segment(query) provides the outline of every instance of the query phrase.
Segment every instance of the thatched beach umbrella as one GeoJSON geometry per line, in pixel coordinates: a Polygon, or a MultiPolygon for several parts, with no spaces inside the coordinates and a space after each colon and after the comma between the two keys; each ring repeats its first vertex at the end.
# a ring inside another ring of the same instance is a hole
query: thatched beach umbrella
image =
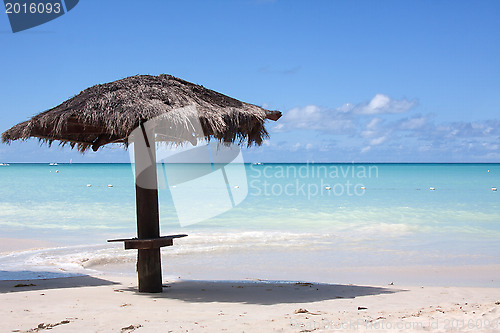
{"type": "Polygon", "coordinates": [[[138,128],[142,130],[144,144],[149,148],[149,157],[153,163],[144,163],[144,156],[135,148],[137,229],[137,238],[124,239],[126,249],[138,249],[138,259],[137,266],[139,281],[139,291],[148,292],[162,292],[160,247],[173,244],[173,239],[184,235],[160,236],[156,165],[154,153],[155,141],[166,141],[176,143],[188,141],[194,144],[201,138],[214,139],[227,143],[235,142],[260,145],[268,135],[264,125],[265,119],[278,120],[282,114],[278,111],[269,111],[255,105],[242,102],[219,93],[169,75],[150,76],[146,75],[139,75],[112,82],[93,86],[59,105],[11,128],[2,134],[2,141],[8,143],[15,140],[24,140],[34,137],[50,145],[54,141],[58,141],[63,145],[68,144],[82,152],[90,149],[97,151],[100,147],[109,143],[122,143],[127,147],[132,132],[138,128]],[[169,123],[174,123],[176,128],[169,127],[172,131],[176,131],[176,135],[156,136],[146,129],[144,125],[147,121],[165,115],[172,115],[169,123]],[[181,111],[187,107],[194,107],[197,120],[201,126],[201,132],[192,131],[192,115],[181,111]],[[153,183],[153,186],[141,186],[141,183],[153,183]],[[180,133],[188,133],[189,135],[177,135],[180,133]]]}

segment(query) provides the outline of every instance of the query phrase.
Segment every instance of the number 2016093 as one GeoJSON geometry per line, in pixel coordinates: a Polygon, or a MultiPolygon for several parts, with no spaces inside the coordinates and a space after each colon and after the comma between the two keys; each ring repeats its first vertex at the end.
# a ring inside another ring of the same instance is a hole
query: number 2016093
{"type": "Polygon", "coordinates": [[[57,14],[62,12],[61,3],[54,3],[5,3],[6,9],[6,14],[21,14],[19,13],[26,14],[49,14],[53,13],[57,14]]]}

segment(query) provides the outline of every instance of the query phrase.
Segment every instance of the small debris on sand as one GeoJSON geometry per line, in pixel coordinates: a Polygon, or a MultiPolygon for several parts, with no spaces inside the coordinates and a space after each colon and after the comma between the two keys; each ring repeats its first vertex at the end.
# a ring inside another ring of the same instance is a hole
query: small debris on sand
{"type": "Polygon", "coordinates": [[[49,330],[57,326],[70,323],[70,321],[68,320],[63,320],[63,321],[53,324],[48,324],[42,323],[38,324],[37,328],[31,329],[25,332],[31,333],[32,332],[38,332],[41,330],[49,330]]]}
{"type": "Polygon", "coordinates": [[[31,283],[29,284],[23,284],[21,283],[14,286],[14,287],[18,288],[19,287],[25,287],[36,286],[36,285],[31,283]]]}
{"type": "Polygon", "coordinates": [[[138,324],[140,325],[130,325],[126,327],[121,328],[121,333],[127,333],[132,332],[138,328],[142,327],[142,325],[138,324]]]}
{"type": "Polygon", "coordinates": [[[315,313],[311,312],[306,309],[302,308],[300,308],[294,311],[295,314],[303,313],[306,313],[312,315],[320,315],[320,313],[315,313]]]}
{"type": "Polygon", "coordinates": [[[367,310],[367,308],[365,307],[358,307],[358,310],[367,310]]]}

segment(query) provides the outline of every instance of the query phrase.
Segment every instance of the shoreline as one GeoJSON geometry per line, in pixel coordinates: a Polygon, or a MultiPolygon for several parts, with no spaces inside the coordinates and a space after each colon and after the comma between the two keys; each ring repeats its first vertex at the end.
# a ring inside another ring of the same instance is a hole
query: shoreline
{"type": "MultiPolygon", "coordinates": [[[[374,285],[454,287],[477,287],[500,288],[500,264],[454,264],[450,265],[424,264],[388,265],[384,263],[377,265],[357,265],[328,261],[324,262],[317,258],[315,252],[303,253],[274,251],[272,255],[266,255],[266,251],[234,251],[175,254],[167,250],[162,250],[163,276],[167,279],[206,280],[236,280],[259,279],[263,280],[312,281],[317,283],[368,284],[374,285]]],[[[102,250],[97,251],[95,245],[62,247],[58,244],[42,241],[0,238],[3,248],[0,246],[0,281],[7,280],[64,277],[78,275],[93,275],[135,277],[135,269],[136,255],[135,251],[126,251],[119,247],[108,247],[114,252],[107,252],[103,255],[102,250]],[[40,257],[44,260],[41,264],[37,264],[40,257]],[[100,253],[96,258],[91,257],[95,253],[100,253]],[[4,250],[10,246],[9,252],[4,250]]]]}

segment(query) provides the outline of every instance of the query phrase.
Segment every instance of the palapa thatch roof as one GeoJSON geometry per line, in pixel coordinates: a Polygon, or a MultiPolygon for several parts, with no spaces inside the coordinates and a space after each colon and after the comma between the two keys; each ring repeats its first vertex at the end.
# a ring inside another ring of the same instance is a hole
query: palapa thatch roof
{"type": "MultiPolygon", "coordinates": [[[[246,103],[172,76],[163,74],[158,76],[137,75],[112,82],[93,86],[61,104],[11,128],[2,134],[2,141],[8,143],[14,140],[36,137],[50,145],[54,140],[75,147],[83,152],[91,148],[96,151],[102,145],[114,142],[127,144],[127,139],[131,132],[146,121],[184,107],[194,106],[205,138],[213,138],[225,142],[240,142],[247,141],[248,145],[255,144],[260,145],[268,135],[264,125],[265,119],[277,120],[282,114],[278,111],[269,111],[255,105],[246,103]]],[[[190,121],[182,112],[171,112],[178,126],[186,126],[185,131],[192,131],[189,127],[190,121]]]]}

